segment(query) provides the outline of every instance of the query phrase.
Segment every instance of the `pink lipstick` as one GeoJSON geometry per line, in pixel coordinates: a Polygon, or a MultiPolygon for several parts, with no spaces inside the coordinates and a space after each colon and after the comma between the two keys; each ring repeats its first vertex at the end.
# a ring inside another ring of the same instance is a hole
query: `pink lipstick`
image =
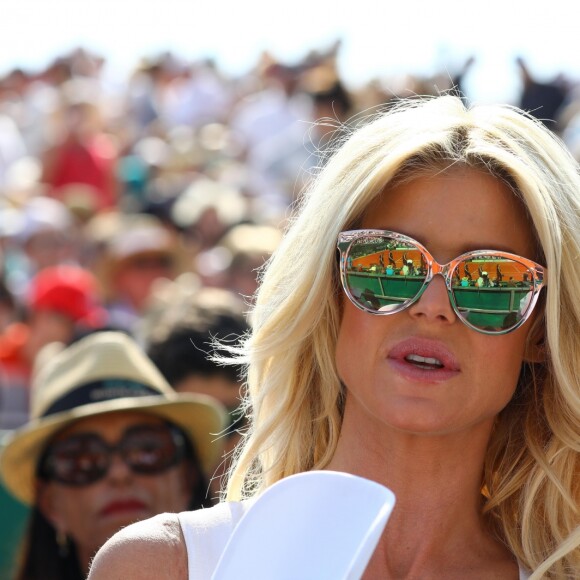
{"type": "Polygon", "coordinates": [[[453,353],[441,342],[418,337],[413,337],[396,344],[389,352],[386,359],[393,370],[408,380],[417,382],[436,383],[445,381],[455,377],[461,372],[459,364],[453,353]]]}

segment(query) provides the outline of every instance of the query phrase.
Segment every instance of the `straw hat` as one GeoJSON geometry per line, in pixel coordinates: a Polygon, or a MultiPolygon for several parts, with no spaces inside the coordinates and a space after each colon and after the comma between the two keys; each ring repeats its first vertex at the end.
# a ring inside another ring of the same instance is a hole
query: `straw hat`
{"type": "Polygon", "coordinates": [[[137,411],[150,413],[174,423],[186,432],[195,446],[203,469],[208,473],[216,464],[223,450],[223,445],[218,435],[226,425],[226,414],[223,406],[208,396],[176,393],[134,340],[124,333],[107,331],[94,333],[52,355],[34,377],[31,398],[31,419],[25,426],[12,432],[4,441],[4,447],[0,454],[0,474],[6,486],[17,498],[26,503],[34,503],[37,464],[48,441],[60,430],[79,419],[117,411],[137,411]]]}

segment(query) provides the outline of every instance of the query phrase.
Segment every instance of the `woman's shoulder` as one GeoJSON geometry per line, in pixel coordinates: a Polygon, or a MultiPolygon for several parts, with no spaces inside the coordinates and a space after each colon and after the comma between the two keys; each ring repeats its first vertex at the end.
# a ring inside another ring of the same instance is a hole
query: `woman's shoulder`
{"type": "Polygon", "coordinates": [[[249,500],[241,502],[224,502],[213,507],[174,514],[165,513],[133,524],[119,531],[103,545],[93,560],[88,580],[99,580],[134,579],[145,580],[162,578],[170,580],[186,580],[191,577],[199,578],[204,576],[204,571],[215,566],[233,530],[251,503],[249,500]]]}
{"type": "Polygon", "coordinates": [[[125,527],[110,538],[101,548],[93,560],[88,578],[94,580],[136,579],[145,580],[163,578],[179,580],[188,578],[187,565],[187,554],[177,514],[164,513],[125,527]]]}

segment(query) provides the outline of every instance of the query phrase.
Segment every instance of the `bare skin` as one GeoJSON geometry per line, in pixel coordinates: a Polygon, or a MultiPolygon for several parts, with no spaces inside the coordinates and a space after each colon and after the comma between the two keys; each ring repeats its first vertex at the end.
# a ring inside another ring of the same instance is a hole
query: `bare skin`
{"type": "MultiPolygon", "coordinates": [[[[357,474],[387,485],[395,494],[397,503],[381,540],[366,570],[364,579],[448,579],[479,578],[518,579],[518,570],[512,554],[491,537],[480,514],[479,476],[485,443],[485,439],[474,436],[469,442],[469,453],[462,441],[424,441],[372,446],[363,445],[348,446],[348,454],[341,443],[329,469],[357,474]],[[446,443],[448,447],[442,453],[440,446],[446,443]],[[386,464],[385,455],[389,457],[386,464]]],[[[350,419],[344,419],[349,425],[343,425],[344,439],[348,439],[350,430],[357,428],[350,419]]]]}
{"type": "Polygon", "coordinates": [[[186,548],[177,515],[173,514],[162,514],[124,528],[106,543],[93,560],[88,580],[157,580],[161,578],[176,580],[188,580],[188,564],[186,548]]]}

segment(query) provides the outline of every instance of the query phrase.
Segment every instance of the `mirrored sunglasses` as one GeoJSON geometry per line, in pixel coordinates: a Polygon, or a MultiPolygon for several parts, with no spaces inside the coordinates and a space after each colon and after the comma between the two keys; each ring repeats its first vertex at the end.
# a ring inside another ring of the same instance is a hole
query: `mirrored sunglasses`
{"type": "Polygon", "coordinates": [[[541,290],[545,285],[546,269],[532,260],[506,252],[487,249],[467,252],[445,264],[439,264],[422,244],[407,236],[392,231],[367,229],[346,231],[339,234],[337,244],[340,254],[341,283],[347,296],[355,306],[368,313],[379,315],[389,315],[403,311],[419,299],[436,274],[444,278],[452,308],[465,325],[481,333],[494,335],[505,334],[518,328],[529,318],[537,302],[541,290]]]}
{"type": "Polygon", "coordinates": [[[180,462],[185,455],[186,441],[184,434],[174,425],[135,425],[126,430],[121,439],[116,445],[111,445],[96,433],[78,433],[50,445],[40,463],[40,476],[69,486],[82,486],[95,483],[106,475],[111,465],[114,454],[118,454],[133,473],[144,475],[155,475],[166,471],[180,462]]]}

